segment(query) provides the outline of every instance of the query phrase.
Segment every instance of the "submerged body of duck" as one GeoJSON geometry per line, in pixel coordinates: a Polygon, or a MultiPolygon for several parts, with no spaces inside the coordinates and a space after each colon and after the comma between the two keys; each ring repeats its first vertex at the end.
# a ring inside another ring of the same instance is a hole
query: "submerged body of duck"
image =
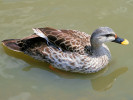
{"type": "Polygon", "coordinates": [[[15,51],[23,52],[28,55],[38,60],[45,61],[49,63],[54,67],[63,70],[72,72],[85,73],[93,73],[98,71],[104,68],[109,62],[111,58],[111,56],[110,52],[108,48],[104,43],[107,42],[115,42],[126,45],[129,42],[125,39],[122,39],[117,36],[111,28],[107,27],[101,27],[97,29],[93,32],[91,36],[83,32],[82,32],[75,30],[58,30],[51,28],[48,27],[44,28],[37,28],[33,29],[34,33],[32,35],[22,39],[10,39],[4,40],[2,41],[4,45],[11,49],[15,51]]]}

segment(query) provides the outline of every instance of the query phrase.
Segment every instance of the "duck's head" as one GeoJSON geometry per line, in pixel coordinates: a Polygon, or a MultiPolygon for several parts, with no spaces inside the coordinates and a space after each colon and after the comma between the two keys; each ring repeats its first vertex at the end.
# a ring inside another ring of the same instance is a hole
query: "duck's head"
{"type": "Polygon", "coordinates": [[[111,28],[107,27],[101,27],[97,29],[93,32],[93,33],[91,37],[91,45],[96,46],[98,46],[106,42],[115,42],[120,44],[125,45],[129,44],[128,40],[124,39],[118,37],[116,33],[115,35],[115,33],[111,28]]]}

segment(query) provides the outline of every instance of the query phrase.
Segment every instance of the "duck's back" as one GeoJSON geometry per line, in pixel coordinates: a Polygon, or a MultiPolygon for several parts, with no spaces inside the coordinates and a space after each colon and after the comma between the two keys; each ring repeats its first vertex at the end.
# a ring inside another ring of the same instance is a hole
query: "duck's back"
{"type": "Polygon", "coordinates": [[[41,28],[33,29],[36,34],[41,37],[46,39],[47,41],[56,46],[64,51],[77,52],[81,54],[82,54],[86,53],[84,52],[85,46],[90,46],[90,35],[86,34],[86,33],[75,30],[58,30],[51,28],[47,27],[45,28],[41,28]]]}

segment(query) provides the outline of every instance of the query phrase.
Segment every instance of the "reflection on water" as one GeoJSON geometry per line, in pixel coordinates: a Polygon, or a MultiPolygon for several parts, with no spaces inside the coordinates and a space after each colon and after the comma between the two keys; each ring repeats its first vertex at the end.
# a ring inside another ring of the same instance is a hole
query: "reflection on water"
{"type": "Polygon", "coordinates": [[[91,80],[92,86],[94,90],[99,91],[104,91],[110,89],[112,86],[117,77],[121,75],[127,71],[129,69],[127,67],[124,67],[120,68],[105,76],[101,76],[91,80]]]}
{"type": "Polygon", "coordinates": [[[115,70],[107,75],[102,75],[106,72],[107,68],[106,68],[101,71],[97,73],[85,74],[81,74],[68,72],[57,69],[52,70],[47,67],[43,67],[45,66],[43,65],[48,66],[50,65],[48,63],[39,61],[32,58],[22,53],[13,51],[3,46],[5,51],[8,55],[13,56],[17,58],[21,59],[28,63],[32,65],[38,65],[36,66],[28,66],[24,68],[23,67],[23,71],[30,71],[32,68],[37,67],[35,68],[40,68],[40,69],[49,71],[53,73],[54,73],[60,77],[71,79],[84,79],[88,80],[90,79],[93,89],[97,91],[104,91],[110,89],[112,86],[117,77],[121,75],[127,71],[129,69],[126,67],[122,67],[118,69],[115,70]]]}

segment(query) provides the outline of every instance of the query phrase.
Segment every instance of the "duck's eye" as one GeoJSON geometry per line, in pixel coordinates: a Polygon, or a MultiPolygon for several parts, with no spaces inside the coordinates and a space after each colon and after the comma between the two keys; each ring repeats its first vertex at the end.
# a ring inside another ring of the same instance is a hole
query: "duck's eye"
{"type": "Polygon", "coordinates": [[[104,36],[108,37],[113,36],[113,34],[107,34],[104,36]]]}

